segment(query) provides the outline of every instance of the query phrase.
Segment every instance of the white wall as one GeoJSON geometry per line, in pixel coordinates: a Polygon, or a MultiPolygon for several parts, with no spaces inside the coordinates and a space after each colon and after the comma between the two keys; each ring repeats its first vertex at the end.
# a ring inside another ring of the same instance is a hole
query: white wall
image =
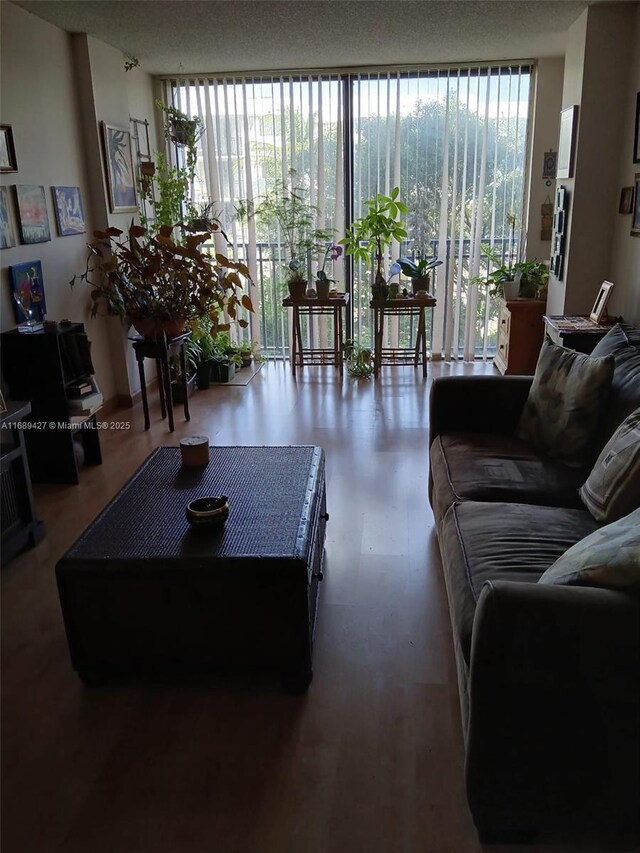
{"type": "Polygon", "coordinates": [[[536,74],[536,83],[532,125],[532,146],[526,255],[527,259],[549,260],[551,252],[551,240],[541,240],[541,207],[548,200],[553,203],[555,191],[555,183],[552,179],[549,185],[542,177],[544,155],[546,151],[557,149],[564,68],[563,58],[539,59],[536,74]]]}
{"type": "Polygon", "coordinates": [[[90,337],[96,376],[106,400],[117,395],[126,398],[140,388],[136,369],[132,362],[132,350],[122,326],[111,318],[89,319],[89,288],[68,286],[71,278],[85,269],[87,243],[93,231],[111,224],[126,228],[132,214],[110,214],[108,209],[99,123],[100,119],[128,130],[130,115],[154,121],[152,78],[138,69],[125,74],[121,52],[84,35],[72,36],[6,1],[2,3],[0,121],[12,127],[19,172],[0,174],[0,185],[33,184],[45,187],[51,234],[51,241],[27,246],[19,243],[15,199],[10,192],[10,206],[17,246],[0,251],[1,278],[0,317],[2,331],[16,326],[10,295],[8,265],[34,260],[42,261],[48,320],[69,319],[85,323],[90,337]],[[83,202],[87,234],[58,237],[51,186],[79,186],[83,202]],[[24,44],[30,46],[26,62],[24,44]]]}
{"type": "MultiPolygon", "coordinates": [[[[618,197],[613,199],[613,207],[610,213],[613,223],[612,249],[610,267],[611,271],[610,278],[614,283],[609,309],[611,314],[624,316],[629,322],[640,325],[640,237],[630,236],[631,215],[619,214],[619,192],[618,197]]],[[[635,176],[640,174],[640,163],[633,163],[633,148],[636,113],[637,94],[640,90],[640,4],[637,4],[633,42],[636,46],[625,93],[623,122],[621,126],[622,140],[617,177],[618,189],[634,185],[635,176]]]]}
{"type": "Polygon", "coordinates": [[[558,180],[558,184],[566,187],[570,197],[563,282],[551,276],[548,309],[551,314],[588,314],[603,280],[613,280],[616,285],[609,308],[611,314],[620,314],[632,324],[640,321],[638,309],[638,258],[640,242],[629,237],[618,252],[623,241],[617,215],[620,192],[620,174],[629,175],[630,155],[634,133],[627,127],[638,86],[638,3],[609,3],[589,7],[569,30],[562,103],[563,107],[579,105],[574,177],[558,180]]]}

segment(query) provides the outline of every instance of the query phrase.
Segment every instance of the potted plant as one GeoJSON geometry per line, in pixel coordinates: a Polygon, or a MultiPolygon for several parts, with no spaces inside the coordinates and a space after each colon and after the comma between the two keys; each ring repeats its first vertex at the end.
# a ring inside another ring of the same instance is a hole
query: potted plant
{"type": "Polygon", "coordinates": [[[358,378],[369,378],[373,375],[374,369],[373,356],[372,351],[368,348],[362,347],[350,338],[343,344],[343,351],[348,373],[351,377],[358,378]]]}
{"type": "Polygon", "coordinates": [[[407,206],[398,199],[400,188],[394,187],[389,197],[379,194],[374,199],[365,201],[368,213],[353,223],[340,243],[346,247],[346,254],[353,256],[355,260],[366,262],[370,259],[375,260],[375,273],[372,288],[373,299],[387,299],[388,289],[382,270],[385,252],[394,240],[402,242],[408,234],[400,217],[407,214],[407,206]]]}
{"type": "Polygon", "coordinates": [[[322,266],[318,270],[316,274],[316,291],[318,299],[327,299],[331,288],[331,284],[335,284],[335,280],[328,278],[325,269],[326,265],[329,260],[333,263],[341,257],[343,251],[341,246],[334,243],[330,242],[327,247],[324,254],[322,266]]]}
{"type": "MultiPolygon", "coordinates": [[[[187,396],[191,396],[195,385],[197,381],[197,371],[201,356],[200,347],[197,341],[193,337],[185,341],[184,350],[187,373],[186,384],[187,396]]],[[[184,402],[184,385],[182,379],[181,372],[180,359],[176,356],[171,359],[170,368],[172,399],[174,404],[179,404],[184,402]]]]}
{"type": "MultiPolygon", "coordinates": [[[[115,228],[94,232],[94,241],[88,245],[89,251],[85,271],[71,280],[71,287],[82,281],[91,286],[91,315],[96,316],[101,308],[131,325],[145,337],[156,338],[162,335],[173,336],[183,330],[187,321],[207,316],[214,331],[229,329],[229,324],[219,322],[224,311],[235,318],[240,305],[248,311],[253,311],[250,297],[243,292],[243,278],[250,280],[249,271],[244,264],[230,260],[218,253],[214,258],[200,249],[208,234],[187,235],[182,243],[174,243],[171,226],[161,226],[156,234],[132,223],[126,239],[120,239],[124,232],[115,228]]],[[[249,324],[241,317],[237,321],[242,328],[249,324]]]]}
{"type": "MultiPolygon", "coordinates": [[[[329,231],[314,227],[318,211],[316,207],[310,203],[307,189],[298,183],[290,187],[280,180],[271,192],[267,193],[252,210],[247,204],[238,206],[239,216],[254,216],[266,227],[277,227],[284,242],[288,258],[286,266],[286,283],[292,298],[299,299],[305,296],[308,278],[307,273],[312,255],[320,252],[331,236],[329,231]]],[[[292,183],[296,175],[292,171],[292,183]]]]}
{"type": "Polygon", "coordinates": [[[429,289],[430,277],[431,270],[442,264],[436,257],[430,260],[425,258],[420,258],[413,260],[406,257],[400,257],[397,261],[404,275],[411,279],[412,283],[412,292],[415,294],[420,291],[429,289]]]}
{"type": "Polygon", "coordinates": [[[514,280],[518,282],[519,286],[519,296],[522,298],[542,298],[546,297],[549,275],[549,268],[546,262],[535,259],[532,261],[519,262],[514,265],[514,280]]]}

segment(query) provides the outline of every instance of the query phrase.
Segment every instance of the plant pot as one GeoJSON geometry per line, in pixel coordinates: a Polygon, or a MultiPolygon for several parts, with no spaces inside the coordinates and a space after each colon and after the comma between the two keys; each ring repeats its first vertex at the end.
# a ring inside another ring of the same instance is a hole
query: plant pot
{"type": "Polygon", "coordinates": [[[242,363],[241,367],[246,368],[251,366],[253,360],[253,356],[251,354],[247,355],[242,355],[242,363]]]}
{"type": "Polygon", "coordinates": [[[210,384],[213,361],[212,359],[203,359],[198,365],[196,376],[196,383],[199,390],[204,390],[208,389],[210,384]]]}
{"type": "MultiPolygon", "coordinates": [[[[184,392],[182,382],[174,379],[171,384],[172,400],[174,405],[184,404],[184,392]]],[[[192,395],[196,382],[196,373],[194,372],[187,380],[187,398],[192,395]]]]}
{"type": "Polygon", "coordinates": [[[307,285],[307,280],[296,280],[294,281],[289,281],[288,284],[289,294],[292,299],[299,300],[304,299],[306,291],[307,285]]]}
{"type": "Polygon", "coordinates": [[[177,145],[185,146],[189,143],[190,139],[194,138],[196,131],[196,123],[195,119],[190,121],[183,121],[171,123],[169,136],[171,140],[177,145]]]}
{"type": "Polygon", "coordinates": [[[217,362],[213,361],[211,368],[211,381],[216,382],[228,382],[235,377],[235,366],[232,362],[228,363],[222,362],[217,362]]]}
{"type": "Polygon", "coordinates": [[[520,281],[506,281],[502,283],[504,297],[506,301],[515,300],[518,298],[520,289],[520,281]]]}
{"type": "Polygon", "coordinates": [[[328,299],[331,286],[331,282],[328,280],[320,280],[320,279],[315,282],[317,297],[319,299],[328,299]]]}
{"type": "Polygon", "coordinates": [[[131,321],[134,328],[137,332],[145,338],[151,340],[156,340],[164,335],[168,338],[173,338],[185,331],[186,320],[181,318],[163,321],[159,321],[152,317],[144,317],[142,318],[135,318],[131,321]]]}
{"type": "Polygon", "coordinates": [[[412,292],[414,295],[421,291],[428,291],[430,282],[430,274],[428,274],[419,278],[412,278],[412,292]]]}
{"type": "Polygon", "coordinates": [[[372,293],[372,301],[380,302],[381,301],[386,301],[388,298],[389,290],[389,286],[385,283],[373,284],[371,289],[372,293]]]}

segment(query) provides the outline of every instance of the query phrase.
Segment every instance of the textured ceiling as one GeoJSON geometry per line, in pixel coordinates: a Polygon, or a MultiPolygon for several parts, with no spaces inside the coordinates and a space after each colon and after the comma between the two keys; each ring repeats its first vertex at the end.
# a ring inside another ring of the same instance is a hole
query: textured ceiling
{"type": "Polygon", "coordinates": [[[523,0],[435,2],[351,0],[347,2],[290,0],[283,2],[231,0],[142,0],[15,0],[15,4],[69,32],[85,32],[129,54],[137,56],[143,69],[153,74],[310,68],[336,68],[369,65],[454,62],[462,60],[513,59],[564,55],[566,30],[588,4],[590,0],[523,0]]]}

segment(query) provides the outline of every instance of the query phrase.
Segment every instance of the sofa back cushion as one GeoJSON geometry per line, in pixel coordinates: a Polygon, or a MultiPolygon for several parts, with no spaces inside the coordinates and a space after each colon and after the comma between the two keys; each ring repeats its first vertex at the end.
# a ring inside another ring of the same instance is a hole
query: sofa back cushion
{"type": "Polygon", "coordinates": [[[635,409],[640,406],[640,330],[623,323],[617,323],[596,346],[592,353],[593,357],[613,356],[615,365],[609,397],[606,404],[596,442],[596,451],[600,450],[623,420],[635,409]]]}
{"type": "Polygon", "coordinates": [[[596,358],[558,346],[546,339],[540,354],[531,388],[516,430],[516,435],[549,456],[576,468],[589,463],[593,460],[593,446],[603,406],[609,393],[614,369],[614,355],[596,358]]]}
{"type": "Polygon", "coordinates": [[[640,590],[640,508],[628,515],[591,533],[571,547],[541,576],[538,583],[547,584],[594,586],[615,589],[640,590]]]}
{"type": "Polygon", "coordinates": [[[608,523],[621,518],[640,506],[640,407],[623,421],[601,452],[587,480],[579,490],[579,496],[596,521],[608,523]]]}

